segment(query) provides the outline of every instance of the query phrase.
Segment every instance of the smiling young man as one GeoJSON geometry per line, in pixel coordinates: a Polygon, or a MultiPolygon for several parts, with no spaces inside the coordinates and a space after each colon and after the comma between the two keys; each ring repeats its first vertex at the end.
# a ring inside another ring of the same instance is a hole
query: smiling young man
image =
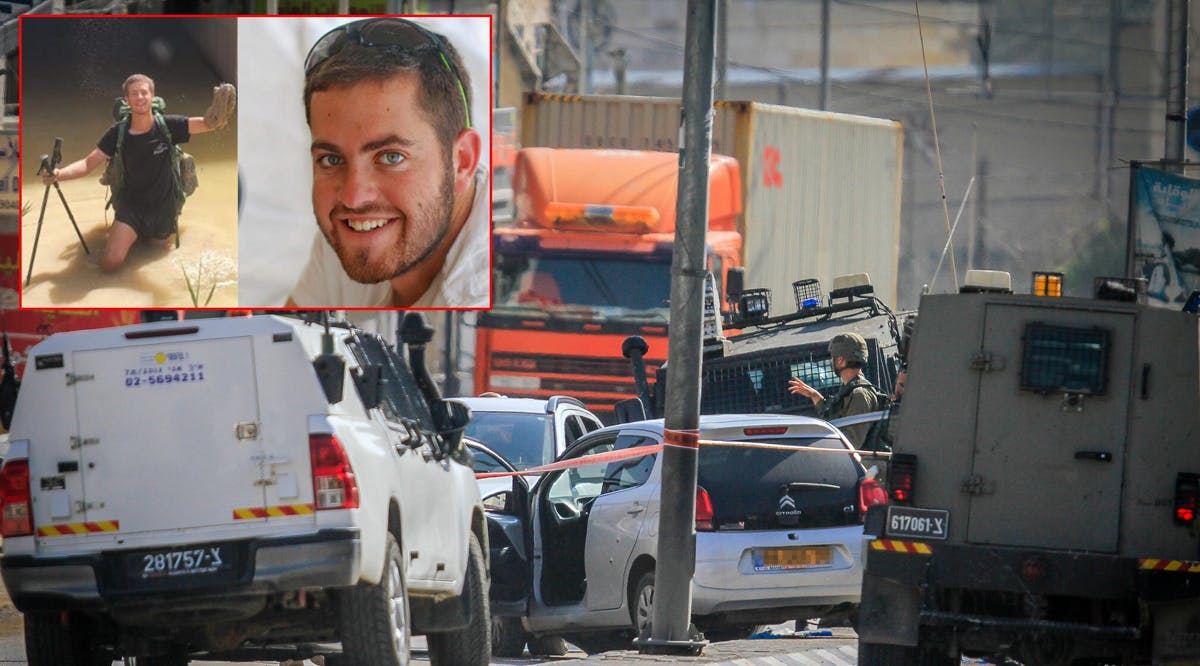
{"type": "Polygon", "coordinates": [[[315,236],[309,259],[288,300],[287,306],[401,308],[488,307],[490,288],[489,264],[490,210],[486,169],[481,166],[481,138],[470,121],[470,79],[456,50],[444,38],[404,18],[362,19],[336,28],[318,40],[305,62],[305,107],[312,137],[313,209],[321,235],[315,236]]]}
{"type": "Polygon", "coordinates": [[[154,116],[155,87],[152,78],[142,74],[132,74],[123,83],[124,102],[129,106],[129,118],[122,143],[119,138],[122,121],[113,123],[87,156],[41,177],[46,184],[85,177],[111,158],[117,160],[122,172],[120,187],[114,183],[114,221],[108,232],[105,250],[100,260],[100,267],[106,271],[114,271],[122,265],[133,243],[138,240],[164,243],[177,231],[178,205],[175,177],[172,173],[171,145],[189,142],[190,136],[224,128],[232,116],[236,102],[236,91],[230,83],[215,87],[212,103],[204,116],[163,115],[164,124],[170,136],[165,135],[154,116]]]}

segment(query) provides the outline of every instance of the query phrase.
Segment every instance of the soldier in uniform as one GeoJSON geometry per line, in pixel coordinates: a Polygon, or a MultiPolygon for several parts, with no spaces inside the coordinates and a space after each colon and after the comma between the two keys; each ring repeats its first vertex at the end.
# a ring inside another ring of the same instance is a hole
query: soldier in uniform
{"type": "MultiPolygon", "coordinates": [[[[854,333],[841,333],[830,339],[829,352],[834,372],[839,376],[842,385],[833,397],[827,399],[818,391],[799,378],[794,377],[789,380],[789,393],[802,395],[812,400],[819,416],[824,419],[830,420],[872,412],[882,408],[876,389],[862,373],[868,361],[868,348],[864,338],[854,333]]],[[[843,433],[857,449],[862,447],[873,424],[866,423],[843,428],[843,433]]]]}

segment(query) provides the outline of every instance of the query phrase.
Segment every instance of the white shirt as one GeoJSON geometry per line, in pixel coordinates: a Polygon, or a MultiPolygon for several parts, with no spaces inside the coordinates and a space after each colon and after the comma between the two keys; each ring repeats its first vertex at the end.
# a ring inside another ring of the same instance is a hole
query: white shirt
{"type": "MultiPolygon", "coordinates": [[[[490,246],[491,240],[489,183],[487,170],[481,166],[476,172],[474,198],[467,220],[448,252],[444,264],[427,289],[410,307],[415,308],[487,308],[490,304],[490,246]]],[[[290,296],[299,307],[341,307],[392,308],[393,291],[389,281],[370,284],[358,283],[347,276],[336,253],[318,229],[313,240],[309,259],[290,296]]]]}

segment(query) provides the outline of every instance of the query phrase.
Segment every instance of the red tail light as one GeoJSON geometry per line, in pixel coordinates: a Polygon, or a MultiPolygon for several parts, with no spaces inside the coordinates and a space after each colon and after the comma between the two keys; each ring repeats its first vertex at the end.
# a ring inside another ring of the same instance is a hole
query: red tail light
{"type": "Polygon", "coordinates": [[[765,426],[763,427],[756,427],[744,428],[743,432],[745,436],[749,437],[769,435],[781,435],[787,433],[788,427],[786,426],[765,426]]]}
{"type": "Polygon", "coordinates": [[[891,500],[898,504],[911,505],[914,486],[917,460],[915,454],[893,454],[890,467],[888,488],[891,500]]]}
{"type": "Polygon", "coordinates": [[[311,457],[315,508],[319,510],[332,509],[350,509],[359,507],[359,497],[356,479],[343,446],[333,434],[310,434],[310,453],[311,457]]]}
{"type": "Polygon", "coordinates": [[[1197,512],[1200,507],[1200,474],[1188,473],[1179,473],[1176,479],[1174,509],[1174,519],[1177,524],[1188,525],[1195,522],[1197,512]]]}
{"type": "Polygon", "coordinates": [[[864,515],[870,507],[880,505],[885,505],[889,502],[887,494],[883,489],[874,479],[868,478],[864,478],[859,481],[858,489],[859,493],[859,506],[860,516],[864,515]]]}
{"type": "Polygon", "coordinates": [[[714,527],[713,522],[713,506],[709,494],[704,488],[697,486],[696,491],[695,514],[695,527],[696,531],[713,531],[714,527]]]}
{"type": "Polygon", "coordinates": [[[9,537],[28,536],[32,534],[32,524],[28,460],[9,460],[0,471],[0,524],[0,536],[9,537]]]}

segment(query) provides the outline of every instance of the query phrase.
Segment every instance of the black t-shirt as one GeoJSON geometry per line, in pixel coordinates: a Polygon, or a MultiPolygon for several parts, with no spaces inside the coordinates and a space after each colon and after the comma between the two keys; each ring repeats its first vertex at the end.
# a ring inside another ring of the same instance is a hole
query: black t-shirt
{"type": "MultiPolygon", "coordinates": [[[[174,203],[174,184],[170,166],[170,157],[171,144],[159,128],[158,123],[154,121],[149,132],[135,134],[127,130],[122,149],[122,157],[125,170],[123,185],[116,205],[136,209],[146,214],[156,213],[169,206],[173,211],[174,203]]],[[[174,144],[186,143],[190,138],[187,116],[166,114],[165,120],[174,144]]],[[[110,158],[115,155],[117,148],[118,124],[114,124],[106,132],[96,146],[110,158]]]]}

